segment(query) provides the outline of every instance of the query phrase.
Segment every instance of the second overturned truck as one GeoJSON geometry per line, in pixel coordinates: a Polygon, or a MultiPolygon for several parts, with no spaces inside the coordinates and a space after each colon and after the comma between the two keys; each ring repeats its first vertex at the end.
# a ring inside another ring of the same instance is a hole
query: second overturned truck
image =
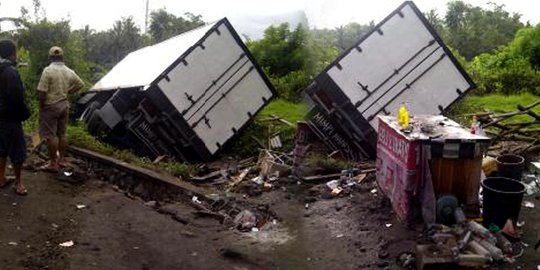
{"type": "Polygon", "coordinates": [[[333,150],[338,150],[350,160],[374,159],[376,154],[378,115],[394,115],[403,104],[415,115],[445,113],[455,101],[464,96],[475,85],[431,25],[412,1],[406,1],[390,14],[318,75],[306,91],[316,105],[310,113],[308,122],[315,133],[333,150]]]}
{"type": "Polygon", "coordinates": [[[86,121],[91,134],[104,136],[108,142],[135,150],[138,154],[154,157],[165,155],[192,162],[209,160],[227,144],[254,116],[275,95],[275,91],[228,20],[225,18],[215,23],[195,29],[152,46],[145,47],[128,55],[77,101],[76,107],[81,119],[86,121]]]}

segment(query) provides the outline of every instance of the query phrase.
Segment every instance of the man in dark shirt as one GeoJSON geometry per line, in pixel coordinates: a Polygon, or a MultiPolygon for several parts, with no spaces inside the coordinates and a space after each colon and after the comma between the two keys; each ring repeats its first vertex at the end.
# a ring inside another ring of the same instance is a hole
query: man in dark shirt
{"type": "Polygon", "coordinates": [[[27,191],[21,180],[21,170],[23,162],[26,160],[26,145],[22,126],[22,122],[29,118],[30,114],[24,98],[24,94],[25,90],[18,72],[15,68],[16,62],[16,46],[11,40],[0,40],[0,187],[4,187],[8,185],[8,181],[5,177],[5,170],[8,155],[14,168],[15,178],[13,188],[16,194],[22,195],[26,195],[27,191]]]}

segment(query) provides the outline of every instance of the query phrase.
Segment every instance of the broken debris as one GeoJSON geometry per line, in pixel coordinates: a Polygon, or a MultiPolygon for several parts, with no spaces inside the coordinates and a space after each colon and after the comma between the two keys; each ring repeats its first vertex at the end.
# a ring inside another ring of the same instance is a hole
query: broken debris
{"type": "Polygon", "coordinates": [[[64,247],[70,247],[74,246],[74,241],[70,240],[71,241],[67,241],[59,244],[59,246],[64,247]]]}
{"type": "Polygon", "coordinates": [[[431,240],[431,244],[419,244],[417,247],[417,252],[416,256],[419,260],[420,269],[428,265],[440,267],[444,265],[456,264],[462,267],[477,267],[484,268],[495,262],[513,262],[520,252],[514,249],[512,244],[504,235],[499,232],[491,232],[475,221],[471,221],[449,227],[442,225],[434,226],[429,234],[431,240]],[[436,259],[435,254],[442,255],[436,259]]]}
{"type": "Polygon", "coordinates": [[[248,210],[245,210],[241,212],[235,217],[234,221],[236,228],[242,231],[248,231],[255,227],[257,224],[257,218],[252,212],[248,210]]]}
{"type": "Polygon", "coordinates": [[[517,104],[517,111],[500,113],[488,112],[481,112],[473,114],[482,125],[488,135],[493,138],[493,144],[490,148],[494,153],[499,154],[510,153],[520,155],[526,155],[540,151],[540,130],[533,127],[540,122],[540,116],[532,110],[540,105],[540,100],[525,106],[517,104]],[[522,115],[526,115],[534,120],[523,120],[522,115]]]}
{"type": "Polygon", "coordinates": [[[260,153],[257,165],[260,171],[260,175],[264,177],[268,177],[273,175],[277,175],[278,177],[283,176],[287,176],[291,170],[291,166],[287,164],[292,160],[287,154],[282,153],[263,149],[260,153]]]}
{"type": "Polygon", "coordinates": [[[534,208],[535,206],[535,204],[533,202],[529,201],[525,201],[524,203],[524,207],[529,208],[534,208]]]}

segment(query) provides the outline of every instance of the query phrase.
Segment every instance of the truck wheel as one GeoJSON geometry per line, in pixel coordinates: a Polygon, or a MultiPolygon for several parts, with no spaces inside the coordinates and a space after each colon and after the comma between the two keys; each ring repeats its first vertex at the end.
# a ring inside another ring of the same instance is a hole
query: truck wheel
{"type": "Polygon", "coordinates": [[[99,114],[94,112],[96,111],[95,110],[90,114],[88,116],[88,120],[86,121],[87,125],[87,130],[88,128],[89,133],[95,136],[99,134],[104,131],[103,129],[102,120],[99,114]]]}
{"type": "Polygon", "coordinates": [[[88,122],[92,117],[92,116],[94,113],[98,108],[100,104],[96,100],[89,105],[87,107],[83,112],[80,119],[81,120],[85,122],[88,122]]]}

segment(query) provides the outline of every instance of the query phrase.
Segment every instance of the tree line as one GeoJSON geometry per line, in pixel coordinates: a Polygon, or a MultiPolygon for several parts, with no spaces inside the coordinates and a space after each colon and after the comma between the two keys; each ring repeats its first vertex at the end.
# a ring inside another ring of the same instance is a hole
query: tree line
{"type": "MultiPolygon", "coordinates": [[[[472,94],[488,94],[492,93],[513,94],[529,92],[540,96],[540,24],[534,26],[529,23],[522,23],[520,14],[507,12],[503,6],[492,3],[486,8],[474,6],[461,1],[448,2],[445,17],[440,17],[436,10],[431,10],[424,15],[476,83],[478,88],[472,94]]],[[[372,22],[366,25],[354,23],[333,29],[311,29],[299,26],[292,30],[285,24],[269,27],[265,32],[263,39],[248,42],[248,46],[270,77],[282,97],[291,100],[298,100],[302,90],[306,88],[315,76],[341,53],[356,43],[360,37],[375,27],[372,22]]]]}
{"type": "MultiPolygon", "coordinates": [[[[491,4],[488,8],[475,7],[462,1],[448,2],[445,17],[440,17],[435,9],[425,13],[426,17],[460,61],[477,84],[479,94],[494,93],[507,94],[525,92],[540,94],[540,24],[535,26],[520,21],[520,15],[507,12],[502,5],[491,4]]],[[[19,70],[28,89],[33,90],[37,84],[42,69],[48,64],[47,51],[52,45],[61,45],[66,53],[66,62],[91,86],[119,61],[130,52],[180,34],[204,24],[202,16],[189,13],[177,16],[164,9],[151,12],[148,33],[143,33],[135,23],[132,17],[120,18],[106,31],[96,31],[89,26],[73,30],[68,20],[52,21],[48,20],[39,0],[33,0],[33,11],[22,8],[19,18],[10,18],[18,27],[16,31],[4,32],[0,28],[0,36],[7,36],[17,41],[20,61],[26,65],[19,70]]],[[[291,26],[287,24],[274,25],[267,28],[262,39],[254,40],[247,39],[246,44],[275,86],[281,98],[297,102],[301,97],[302,90],[306,88],[317,75],[341,53],[353,45],[364,34],[374,28],[374,22],[366,24],[352,23],[332,29],[313,29],[306,25],[291,26]]]]}

